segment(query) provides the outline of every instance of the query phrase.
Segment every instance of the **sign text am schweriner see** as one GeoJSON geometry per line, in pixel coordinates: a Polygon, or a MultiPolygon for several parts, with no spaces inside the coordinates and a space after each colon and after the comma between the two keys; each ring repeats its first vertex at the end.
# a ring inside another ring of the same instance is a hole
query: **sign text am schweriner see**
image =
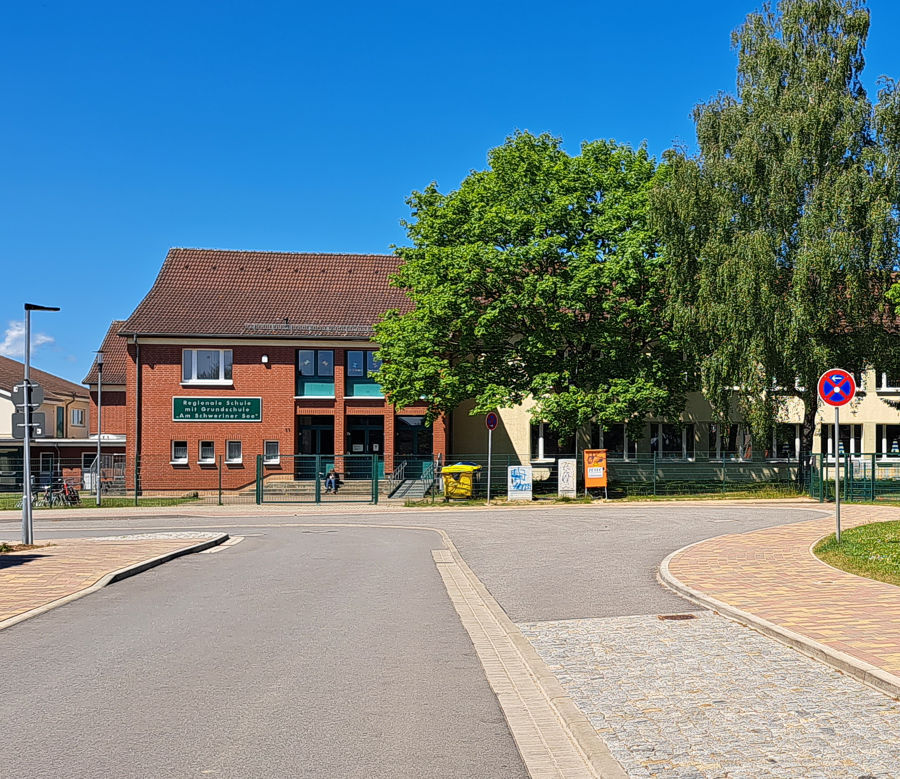
{"type": "Polygon", "coordinates": [[[173,421],[226,422],[261,422],[262,410],[262,402],[260,397],[173,397],[173,421]]]}

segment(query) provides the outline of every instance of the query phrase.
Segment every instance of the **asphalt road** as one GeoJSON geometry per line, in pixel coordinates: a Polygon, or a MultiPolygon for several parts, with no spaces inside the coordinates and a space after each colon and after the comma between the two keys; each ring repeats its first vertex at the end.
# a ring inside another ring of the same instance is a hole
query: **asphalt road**
{"type": "Polygon", "coordinates": [[[318,529],[272,529],[213,555],[190,555],[0,632],[4,672],[0,725],[4,745],[0,771],[2,777],[520,777],[527,776],[500,708],[432,563],[431,550],[443,544],[436,533],[363,528],[318,529]]]}
{"type": "MultiPolygon", "coordinates": [[[[172,529],[220,528],[247,539],[217,554],[185,557],[0,633],[0,651],[7,672],[0,721],[6,745],[0,776],[143,777],[225,776],[230,777],[514,777],[526,774],[498,705],[432,562],[430,550],[442,546],[438,535],[428,530],[375,527],[384,524],[442,528],[514,622],[681,612],[696,608],[656,583],[656,566],[669,552],[706,537],[817,517],[813,508],[708,506],[604,506],[476,511],[436,510],[289,516],[109,519],[36,520],[36,538],[172,529]],[[352,523],[369,527],[308,527],[305,523],[352,523]]],[[[0,538],[16,538],[17,525],[1,523],[0,538]]]]}

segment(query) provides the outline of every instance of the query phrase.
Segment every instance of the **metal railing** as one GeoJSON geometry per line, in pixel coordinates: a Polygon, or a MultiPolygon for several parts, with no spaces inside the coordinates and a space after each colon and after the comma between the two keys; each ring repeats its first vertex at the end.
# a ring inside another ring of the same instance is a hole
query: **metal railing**
{"type": "Polygon", "coordinates": [[[834,469],[839,467],[841,500],[849,502],[872,502],[886,500],[900,500],[900,457],[895,453],[852,453],[840,455],[836,464],[834,457],[826,454],[811,455],[810,464],[809,495],[821,502],[834,501],[834,469]]]}

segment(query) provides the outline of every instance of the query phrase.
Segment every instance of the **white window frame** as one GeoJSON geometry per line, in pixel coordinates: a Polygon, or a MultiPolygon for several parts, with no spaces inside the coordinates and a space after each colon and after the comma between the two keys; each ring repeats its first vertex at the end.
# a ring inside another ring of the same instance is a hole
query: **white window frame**
{"type": "MultiPolygon", "coordinates": [[[[860,448],[862,448],[863,425],[859,423],[841,423],[840,427],[847,426],[851,428],[850,435],[850,451],[839,455],[839,460],[848,457],[852,459],[859,456],[863,453],[855,451],[856,445],[856,437],[854,428],[859,428],[859,434],[860,448]]],[[[834,451],[834,430],[832,429],[827,437],[827,451],[823,453],[827,461],[832,462],[835,460],[834,451]]],[[[823,431],[825,427],[833,428],[835,424],[831,423],[823,423],[820,429],[819,433],[821,441],[823,431]]]]}
{"type": "Polygon", "coordinates": [[[84,409],[80,408],[71,408],[71,425],[77,427],[85,427],[85,416],[84,409]]]}
{"type": "Polygon", "coordinates": [[[198,464],[205,465],[215,464],[215,443],[211,440],[202,440],[198,442],[198,464]],[[209,444],[212,452],[211,457],[207,458],[203,457],[204,444],[209,444]]]}
{"type": "Polygon", "coordinates": [[[887,382],[888,373],[885,371],[876,371],[876,377],[877,393],[892,394],[900,394],[900,386],[890,386],[887,382]]]}
{"type": "MultiPolygon", "coordinates": [[[[627,427],[624,423],[612,423],[610,424],[621,425],[623,429],[623,446],[624,450],[623,455],[623,460],[628,461],[629,459],[629,446],[630,442],[628,434],[627,427]]],[[[605,449],[605,426],[601,424],[599,426],[599,449],[605,449]]]]}
{"type": "MultiPolygon", "coordinates": [[[[737,427],[740,452],[736,457],[734,454],[728,456],[727,460],[731,462],[750,462],[752,458],[753,441],[750,438],[751,456],[749,459],[742,456],[745,449],[744,443],[748,436],[749,432],[744,424],[736,423],[727,423],[728,427],[734,425],[737,427]]],[[[715,453],[711,452],[708,455],[710,460],[719,461],[726,461],[725,454],[722,449],[722,428],[726,423],[721,423],[709,422],[717,426],[716,433],[716,444],[715,453]]]]}
{"type": "Polygon", "coordinates": [[[266,440],[264,443],[264,448],[263,461],[264,465],[276,465],[280,464],[280,440],[266,440]],[[270,456],[267,451],[269,444],[275,444],[275,454],[270,456]]]}
{"type": "Polygon", "coordinates": [[[226,440],[225,447],[225,464],[240,464],[243,462],[242,453],[242,442],[239,440],[232,439],[230,440],[226,440]],[[237,444],[238,448],[238,454],[237,458],[231,458],[229,450],[232,444],[237,444]]]}
{"type": "Polygon", "coordinates": [[[774,454],[770,457],[766,458],[766,462],[790,462],[799,461],[800,445],[800,424],[796,423],[783,422],[778,424],[792,424],[794,428],[794,444],[793,455],[787,459],[778,455],[777,444],[777,434],[776,430],[772,430],[771,451],[774,454]]]}
{"type": "Polygon", "coordinates": [[[878,438],[876,445],[878,459],[886,461],[896,461],[900,456],[900,452],[892,452],[887,450],[887,444],[888,440],[887,433],[887,427],[894,427],[898,424],[894,422],[890,423],[876,423],[876,434],[878,438]]]}
{"type": "Polygon", "coordinates": [[[184,465],[188,464],[189,457],[188,442],[185,440],[171,440],[170,463],[172,465],[184,465]],[[184,455],[182,458],[176,457],[175,452],[176,444],[184,444],[184,455]]]}
{"type": "Polygon", "coordinates": [[[654,433],[654,426],[658,442],[662,442],[662,427],[664,424],[681,425],[681,457],[664,457],[658,447],[657,452],[659,459],[678,460],[693,462],[696,458],[696,423],[688,421],[678,423],[656,422],[649,423],[650,433],[648,440],[652,440],[654,433]],[[694,438],[691,449],[688,451],[687,442],[687,438],[688,426],[692,429],[694,438]]]}
{"type": "Polygon", "coordinates": [[[182,349],[181,376],[181,386],[198,385],[218,385],[233,386],[233,349],[219,349],[199,347],[198,348],[182,349]],[[219,379],[207,379],[197,378],[197,351],[211,351],[219,353],[219,379]],[[184,365],[185,353],[191,353],[191,377],[187,379],[184,378],[184,365]],[[229,362],[232,368],[232,377],[226,378],[225,376],[226,366],[225,355],[230,354],[229,362]]]}

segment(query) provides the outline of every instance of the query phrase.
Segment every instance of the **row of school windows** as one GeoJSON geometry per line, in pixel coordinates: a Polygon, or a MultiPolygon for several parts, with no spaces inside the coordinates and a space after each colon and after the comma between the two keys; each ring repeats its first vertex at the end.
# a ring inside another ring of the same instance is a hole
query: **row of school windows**
{"type": "MultiPolygon", "coordinates": [[[[615,424],[604,427],[594,424],[591,431],[591,448],[606,448],[610,457],[628,459],[638,457],[638,452],[656,454],[660,457],[672,459],[695,459],[699,457],[720,460],[751,460],[754,455],[754,444],[748,428],[742,425],[708,424],[705,443],[697,437],[695,424],[650,423],[640,442],[629,438],[624,424],[615,424]]],[[[561,455],[572,455],[575,450],[574,436],[559,437],[544,423],[534,423],[531,429],[531,455],[534,460],[551,459],[561,455]]],[[[772,460],[797,460],[800,454],[800,424],[783,423],[776,425],[772,438],[762,450],[762,458],[772,460]]],[[[876,429],[876,441],[874,453],[884,457],[900,457],[900,424],[877,424],[876,429]]],[[[862,424],[839,425],[838,448],[840,454],[862,454],[862,424]]],[[[820,451],[833,456],[833,425],[821,425],[820,430],[820,451]]]]}
{"type": "MultiPolygon", "coordinates": [[[[182,385],[232,384],[233,379],[233,349],[182,349],[182,385]]],[[[297,349],[297,372],[295,394],[300,397],[335,397],[334,375],[335,353],[332,349],[313,350],[297,349]]],[[[352,397],[380,397],[382,393],[375,378],[381,364],[375,357],[375,350],[346,350],[344,355],[346,395],[352,397]]],[[[264,364],[268,362],[267,354],[261,358],[264,364]]]]}
{"type": "MultiPolygon", "coordinates": [[[[216,441],[212,440],[200,440],[197,445],[197,457],[196,464],[201,465],[217,465],[216,441]]],[[[225,440],[224,445],[224,463],[228,465],[236,465],[243,464],[243,457],[242,440],[225,440]]],[[[171,465],[188,465],[190,461],[189,446],[187,440],[173,440],[171,444],[171,465]]],[[[263,464],[268,465],[276,465],[280,463],[280,443],[276,440],[264,441],[263,464]]]]}

